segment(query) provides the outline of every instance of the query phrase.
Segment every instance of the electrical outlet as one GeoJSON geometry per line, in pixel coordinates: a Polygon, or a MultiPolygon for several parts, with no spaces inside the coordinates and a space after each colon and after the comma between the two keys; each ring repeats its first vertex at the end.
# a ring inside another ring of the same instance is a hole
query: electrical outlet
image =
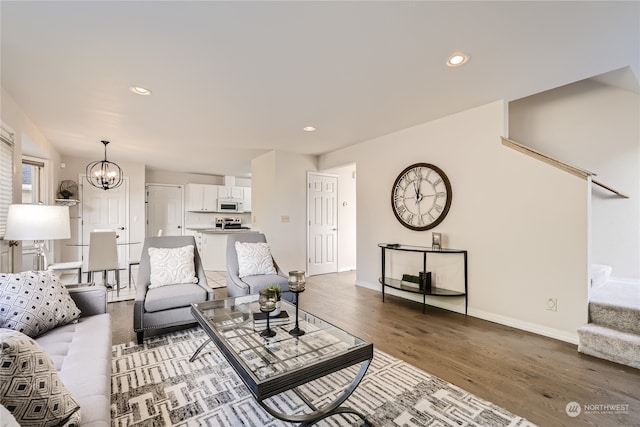
{"type": "Polygon", "coordinates": [[[436,284],[438,285],[442,284],[443,276],[442,274],[436,274],[436,284]]]}
{"type": "Polygon", "coordinates": [[[552,311],[557,311],[557,298],[549,297],[551,298],[548,298],[546,305],[547,310],[552,311]]]}
{"type": "Polygon", "coordinates": [[[289,223],[290,221],[290,217],[287,215],[282,215],[281,218],[281,222],[284,223],[289,223]]]}

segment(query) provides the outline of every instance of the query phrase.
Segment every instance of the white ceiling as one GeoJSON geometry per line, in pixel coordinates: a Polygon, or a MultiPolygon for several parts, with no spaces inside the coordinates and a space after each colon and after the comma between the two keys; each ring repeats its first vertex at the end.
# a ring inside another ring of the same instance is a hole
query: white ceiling
{"type": "Polygon", "coordinates": [[[251,158],[273,149],[310,154],[321,154],[499,99],[509,101],[628,66],[637,86],[640,45],[640,2],[266,2],[162,1],[0,2],[1,24],[1,85],[61,154],[98,159],[104,154],[100,140],[109,139],[109,160],[144,162],[149,168],[220,175],[249,176],[251,158]],[[469,53],[472,59],[461,68],[446,67],[446,58],[455,51],[469,53]],[[134,84],[152,89],[152,96],[142,97],[127,91],[134,84]],[[318,128],[313,134],[301,130],[309,124],[318,128]]]}

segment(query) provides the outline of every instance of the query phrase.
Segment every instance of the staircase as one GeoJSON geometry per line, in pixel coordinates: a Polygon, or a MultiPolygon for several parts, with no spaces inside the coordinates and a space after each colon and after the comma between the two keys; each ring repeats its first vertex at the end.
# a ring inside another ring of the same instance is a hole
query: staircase
{"type": "Polygon", "coordinates": [[[581,327],[578,331],[579,342],[578,351],[583,353],[640,369],[640,286],[632,284],[613,282],[608,282],[593,291],[589,304],[589,323],[581,327]]]}

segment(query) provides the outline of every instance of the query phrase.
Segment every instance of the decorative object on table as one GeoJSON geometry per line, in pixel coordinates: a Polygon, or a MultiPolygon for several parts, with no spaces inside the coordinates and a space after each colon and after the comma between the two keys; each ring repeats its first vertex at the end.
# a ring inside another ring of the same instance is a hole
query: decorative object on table
{"type": "Polygon", "coordinates": [[[424,292],[428,294],[429,293],[431,293],[432,287],[432,282],[431,278],[432,276],[431,272],[426,272],[422,271],[420,272],[419,273],[419,289],[424,292]]]}
{"type": "Polygon", "coordinates": [[[76,198],[78,194],[78,185],[75,181],[71,180],[64,180],[60,182],[58,196],[63,199],[67,199],[76,198]]]}
{"type": "Polygon", "coordinates": [[[275,310],[276,304],[276,294],[274,291],[270,291],[265,289],[259,291],[259,305],[261,312],[267,314],[266,319],[266,329],[259,334],[265,338],[268,337],[273,337],[277,333],[270,328],[270,318],[269,313],[275,310]]]}
{"type": "MultiPolygon", "coordinates": [[[[44,250],[44,241],[49,240],[69,239],[71,236],[69,210],[68,206],[59,206],[35,204],[14,204],[9,206],[7,217],[6,231],[4,239],[9,241],[26,240],[33,240],[36,251],[36,255],[34,259],[34,270],[45,270],[47,262],[44,250]]],[[[16,246],[18,242],[9,242],[10,246],[16,246]]]]}
{"type": "Polygon", "coordinates": [[[426,163],[416,163],[405,168],[398,176],[393,185],[391,193],[391,204],[394,215],[402,225],[412,230],[421,231],[433,228],[442,222],[450,209],[452,198],[452,189],[448,178],[442,170],[434,165],[426,163]]]}
{"type": "Polygon", "coordinates": [[[438,232],[433,232],[432,235],[432,249],[437,250],[441,250],[442,248],[442,234],[438,232]]]}
{"type": "Polygon", "coordinates": [[[279,285],[275,284],[274,284],[267,286],[265,289],[270,292],[275,293],[276,297],[276,309],[268,314],[272,317],[277,317],[281,312],[281,303],[282,289],[279,285]]]}
{"type": "Polygon", "coordinates": [[[299,314],[298,303],[300,293],[304,292],[306,282],[305,275],[305,271],[290,271],[289,274],[289,280],[288,278],[290,292],[294,293],[296,297],[295,300],[296,314],[295,319],[295,327],[288,332],[293,336],[301,336],[305,334],[305,331],[299,328],[299,314]]]}
{"type": "Polygon", "coordinates": [[[286,310],[282,310],[277,316],[271,316],[272,313],[267,313],[259,312],[253,313],[254,327],[254,331],[262,330],[266,329],[267,323],[267,316],[269,319],[270,326],[280,326],[288,324],[291,320],[286,310]]]}
{"type": "Polygon", "coordinates": [[[107,147],[109,141],[101,141],[104,145],[104,160],[95,161],[88,164],[86,168],[86,180],[93,186],[100,189],[107,190],[119,187],[123,181],[123,170],[116,164],[107,160],[107,147]]]}

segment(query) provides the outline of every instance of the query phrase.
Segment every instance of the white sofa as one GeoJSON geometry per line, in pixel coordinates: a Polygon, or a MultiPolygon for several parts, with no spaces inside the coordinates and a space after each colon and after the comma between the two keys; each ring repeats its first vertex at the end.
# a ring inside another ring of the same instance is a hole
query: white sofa
{"type": "Polygon", "coordinates": [[[111,427],[111,358],[112,332],[110,316],[107,312],[107,290],[100,286],[87,286],[68,289],[70,294],[82,314],[78,322],[57,327],[37,337],[35,341],[43,347],[54,363],[62,382],[75,399],[80,407],[81,419],[81,426],[111,427]]]}

